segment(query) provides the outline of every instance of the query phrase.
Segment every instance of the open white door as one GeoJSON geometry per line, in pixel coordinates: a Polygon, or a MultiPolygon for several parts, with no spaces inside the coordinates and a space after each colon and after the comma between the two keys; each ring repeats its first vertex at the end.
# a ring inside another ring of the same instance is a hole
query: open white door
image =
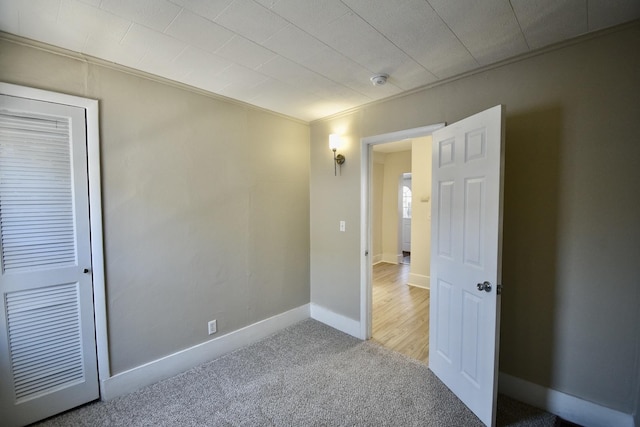
{"type": "Polygon", "coordinates": [[[15,426],[28,424],[95,399],[99,398],[93,300],[85,112],[83,108],[4,95],[0,95],[0,301],[0,412],[3,425],[15,426]]]}
{"type": "Polygon", "coordinates": [[[497,389],[500,307],[499,285],[501,281],[502,188],[504,121],[504,107],[500,105],[433,132],[433,149],[432,215],[429,368],[487,425],[495,425],[497,389]]]}

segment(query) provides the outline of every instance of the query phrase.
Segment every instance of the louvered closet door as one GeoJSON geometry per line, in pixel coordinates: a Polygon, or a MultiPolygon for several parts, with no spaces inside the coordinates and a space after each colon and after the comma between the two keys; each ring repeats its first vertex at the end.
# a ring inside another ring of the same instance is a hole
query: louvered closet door
{"type": "Polygon", "coordinates": [[[0,410],[3,425],[23,425],[99,398],[93,312],[87,174],[85,110],[81,108],[0,95],[0,233],[1,265],[0,288],[2,303],[0,314],[0,410]]]}

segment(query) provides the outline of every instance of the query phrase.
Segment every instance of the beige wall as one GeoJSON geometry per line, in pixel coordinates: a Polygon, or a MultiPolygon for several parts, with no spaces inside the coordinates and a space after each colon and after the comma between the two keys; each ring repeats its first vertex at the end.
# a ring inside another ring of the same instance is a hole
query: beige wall
{"type": "Polygon", "coordinates": [[[310,229],[310,248],[313,259],[310,266],[311,294],[311,302],[351,319],[359,319],[360,276],[360,183],[359,134],[353,132],[351,123],[360,114],[356,113],[346,119],[329,122],[317,122],[310,127],[311,134],[310,195],[310,221],[313,225],[310,229]],[[339,176],[334,176],[331,152],[328,148],[328,137],[329,133],[339,133],[344,144],[342,151],[346,156],[346,161],[339,176]],[[340,219],[346,221],[346,232],[340,232],[338,227],[340,219]]]}
{"type": "Polygon", "coordinates": [[[218,336],[309,302],[309,126],[236,103],[232,103],[120,71],[0,39],[0,77],[1,81],[98,99],[100,110],[102,184],[109,346],[112,375],[210,339],[206,322],[217,318],[218,336]]]}
{"type": "Polygon", "coordinates": [[[415,93],[367,106],[336,118],[311,123],[311,302],[359,322],[360,316],[360,244],[359,227],[361,171],[360,138],[442,122],[450,123],[498,104],[506,105],[506,149],[503,274],[504,285],[500,369],[513,376],[627,413],[633,412],[638,400],[640,333],[640,226],[640,142],[640,23],[635,25],[415,93]],[[326,146],[329,133],[341,130],[349,142],[342,176],[334,178],[326,146]],[[349,220],[351,233],[334,233],[339,217],[349,220]]]}
{"type": "Polygon", "coordinates": [[[384,176],[384,164],[386,153],[373,152],[373,158],[371,175],[372,183],[371,193],[372,201],[371,199],[372,243],[372,262],[375,263],[382,261],[383,256],[382,251],[382,242],[383,228],[382,224],[384,176]]]}
{"type": "Polygon", "coordinates": [[[387,153],[385,156],[383,186],[382,227],[382,253],[383,261],[396,264],[401,253],[399,230],[400,211],[399,210],[399,187],[403,173],[411,173],[411,150],[406,151],[387,153]]]}
{"type": "Polygon", "coordinates": [[[411,238],[411,262],[409,278],[409,283],[424,287],[429,287],[430,265],[430,245],[431,233],[430,220],[432,171],[431,166],[431,136],[417,138],[412,141],[412,215],[411,238]]]}

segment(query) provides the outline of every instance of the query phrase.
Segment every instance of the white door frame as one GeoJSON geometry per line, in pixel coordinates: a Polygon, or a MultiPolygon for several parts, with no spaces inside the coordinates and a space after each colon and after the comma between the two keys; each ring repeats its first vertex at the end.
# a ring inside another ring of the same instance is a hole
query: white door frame
{"type": "Polygon", "coordinates": [[[94,308],[98,370],[98,378],[100,386],[100,396],[104,395],[103,384],[106,379],[110,377],[110,369],[108,351],[107,323],[103,249],[100,162],[98,101],[90,99],[0,82],[0,94],[84,108],[86,113],[87,150],[89,189],[89,210],[90,216],[91,252],[94,308]]]}
{"type": "Polygon", "coordinates": [[[372,324],[372,287],[371,282],[372,278],[371,247],[372,238],[371,215],[372,166],[373,158],[371,148],[375,145],[431,135],[432,132],[445,126],[445,122],[431,125],[361,138],[361,228],[360,232],[361,240],[361,259],[360,322],[360,338],[364,340],[371,338],[372,324]]]}

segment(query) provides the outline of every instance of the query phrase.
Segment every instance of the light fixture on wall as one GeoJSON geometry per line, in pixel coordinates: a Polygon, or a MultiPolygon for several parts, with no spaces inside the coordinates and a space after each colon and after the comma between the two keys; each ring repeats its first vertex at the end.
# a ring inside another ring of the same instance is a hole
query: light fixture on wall
{"type": "Polygon", "coordinates": [[[344,155],[340,154],[336,154],[337,149],[341,147],[341,140],[339,134],[329,134],[329,148],[333,151],[334,165],[334,176],[337,176],[337,165],[342,165],[346,160],[344,155]]]}

